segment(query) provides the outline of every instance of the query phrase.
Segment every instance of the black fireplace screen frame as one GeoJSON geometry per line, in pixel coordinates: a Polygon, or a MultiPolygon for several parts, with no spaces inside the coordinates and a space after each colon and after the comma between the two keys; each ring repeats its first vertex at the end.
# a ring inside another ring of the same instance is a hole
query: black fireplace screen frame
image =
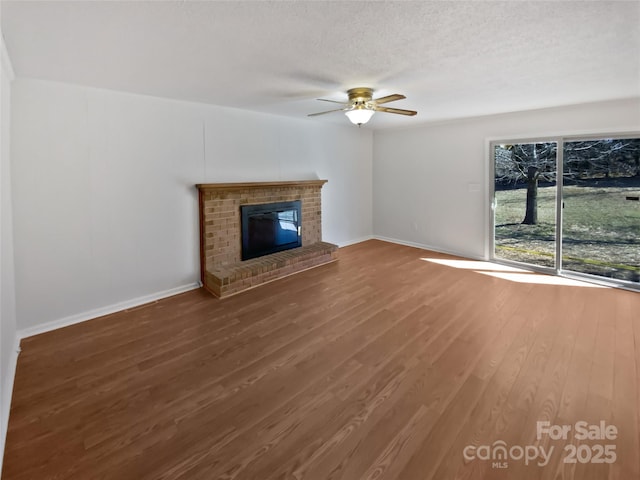
{"type": "Polygon", "coordinates": [[[302,227],[301,200],[253,205],[245,205],[240,207],[242,244],[241,255],[242,261],[302,246],[302,237],[301,233],[302,227]]]}

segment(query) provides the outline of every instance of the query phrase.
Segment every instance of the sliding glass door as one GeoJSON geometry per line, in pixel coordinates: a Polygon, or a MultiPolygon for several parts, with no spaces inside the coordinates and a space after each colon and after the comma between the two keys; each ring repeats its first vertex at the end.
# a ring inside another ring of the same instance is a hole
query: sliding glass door
{"type": "Polygon", "coordinates": [[[549,272],[583,275],[605,278],[632,288],[640,287],[640,135],[632,136],[576,138],[564,138],[530,141],[496,142],[491,144],[494,186],[492,196],[493,259],[501,261],[516,262],[549,272]]]}

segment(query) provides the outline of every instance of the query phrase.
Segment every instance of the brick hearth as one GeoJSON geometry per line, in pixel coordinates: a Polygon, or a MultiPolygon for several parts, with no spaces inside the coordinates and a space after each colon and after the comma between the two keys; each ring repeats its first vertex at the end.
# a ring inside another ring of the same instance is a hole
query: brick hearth
{"type": "Polygon", "coordinates": [[[215,295],[222,298],[294,273],[337,260],[337,246],[322,241],[321,214],[321,189],[326,180],[306,181],[203,184],[196,185],[199,191],[201,280],[205,288],[215,295]],[[241,261],[241,239],[240,206],[288,201],[302,200],[302,247],[272,254],[246,261],[241,261]]]}

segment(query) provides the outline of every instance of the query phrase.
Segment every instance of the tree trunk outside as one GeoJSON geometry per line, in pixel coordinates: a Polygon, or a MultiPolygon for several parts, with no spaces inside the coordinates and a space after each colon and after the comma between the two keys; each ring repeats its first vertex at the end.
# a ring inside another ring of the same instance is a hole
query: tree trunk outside
{"type": "Polygon", "coordinates": [[[533,225],[537,224],[538,219],[537,216],[537,200],[538,188],[539,168],[534,166],[530,166],[527,171],[527,185],[526,208],[525,217],[521,224],[533,225]]]}

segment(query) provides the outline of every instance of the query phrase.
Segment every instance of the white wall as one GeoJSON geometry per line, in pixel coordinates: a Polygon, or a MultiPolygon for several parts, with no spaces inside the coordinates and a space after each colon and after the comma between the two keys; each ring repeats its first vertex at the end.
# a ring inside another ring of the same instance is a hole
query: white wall
{"type": "Polygon", "coordinates": [[[326,178],[329,182],[323,189],[323,239],[341,244],[371,235],[372,132],[323,124],[305,119],[298,120],[231,109],[28,79],[15,79],[12,90],[12,152],[18,328],[28,334],[68,322],[84,319],[145,299],[193,287],[199,278],[198,213],[195,183],[326,178]]]}
{"type": "Polygon", "coordinates": [[[487,258],[489,234],[489,173],[488,140],[564,134],[622,131],[640,131],[640,99],[607,102],[475,118],[439,124],[426,124],[412,129],[375,131],[373,145],[373,227],[374,235],[473,258],[487,258]]]}
{"type": "Polygon", "coordinates": [[[10,104],[11,82],[13,78],[13,72],[9,58],[4,45],[4,41],[0,31],[0,49],[1,53],[0,70],[0,472],[2,467],[2,460],[8,422],[13,381],[17,357],[16,316],[13,239],[10,151],[10,104]]]}

